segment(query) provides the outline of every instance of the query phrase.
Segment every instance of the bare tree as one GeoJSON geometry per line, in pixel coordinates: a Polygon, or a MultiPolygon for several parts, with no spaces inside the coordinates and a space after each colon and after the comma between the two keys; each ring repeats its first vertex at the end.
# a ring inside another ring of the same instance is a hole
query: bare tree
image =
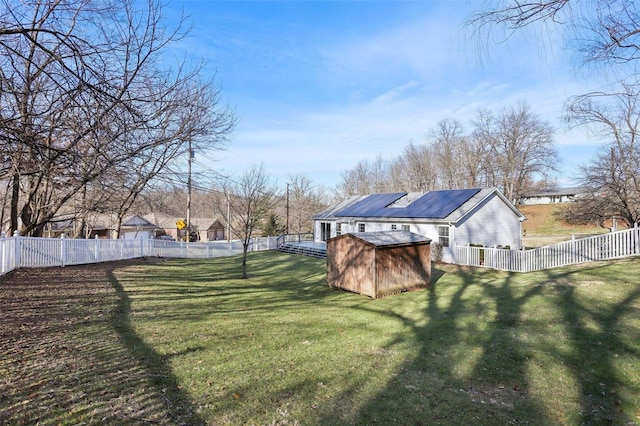
{"type": "Polygon", "coordinates": [[[231,219],[229,224],[232,232],[241,242],[243,247],[242,266],[242,279],[249,278],[247,271],[247,255],[250,243],[255,231],[266,217],[271,209],[276,198],[276,188],[269,180],[262,165],[252,167],[235,181],[229,181],[225,186],[225,192],[228,196],[227,201],[231,211],[231,219]]]}
{"type": "Polygon", "coordinates": [[[404,147],[402,154],[390,165],[390,174],[391,186],[394,191],[413,191],[420,192],[435,189],[437,185],[437,171],[435,167],[435,161],[432,147],[427,144],[417,145],[410,143],[404,147]]]}
{"type": "Polygon", "coordinates": [[[567,113],[567,120],[575,125],[583,126],[596,135],[608,141],[600,150],[592,162],[582,167],[580,179],[584,194],[573,203],[565,213],[566,218],[576,222],[595,222],[602,226],[605,220],[612,217],[620,217],[629,227],[640,221],[640,144],[637,138],[640,127],[640,88],[636,85],[622,84],[621,91],[613,94],[601,94],[591,93],[573,99],[567,113]]]}
{"type": "Polygon", "coordinates": [[[161,167],[185,151],[184,146],[189,139],[197,146],[218,146],[234,125],[233,113],[219,104],[213,81],[199,81],[199,68],[187,71],[179,65],[174,70],[158,68],[158,57],[169,44],[180,39],[185,33],[180,22],[174,32],[165,32],[162,23],[162,6],[157,0],[149,0],[145,8],[135,0],[95,2],[76,0],[53,2],[42,0],[26,2],[4,0],[0,12],[0,85],[3,89],[0,99],[1,144],[9,159],[4,161],[0,176],[11,180],[11,230],[18,229],[20,218],[23,234],[40,235],[45,225],[64,206],[82,192],[89,183],[112,176],[119,165],[134,164],[138,185],[154,176],[154,166],[161,167]],[[164,160],[157,162],[153,156],[159,156],[164,160]]]}
{"type": "Polygon", "coordinates": [[[312,180],[305,174],[289,175],[288,186],[288,226],[287,233],[299,233],[312,232],[313,228],[313,223],[312,216],[327,207],[327,203],[324,202],[324,195],[322,189],[315,189],[312,180]]]}
{"type": "Polygon", "coordinates": [[[493,1],[494,6],[474,13],[468,18],[468,24],[478,32],[501,29],[505,31],[504,37],[508,37],[514,32],[529,26],[540,24],[568,26],[566,43],[580,58],[581,64],[596,63],[612,65],[625,65],[640,59],[640,11],[635,0],[585,0],[580,2],[567,0],[529,1],[517,0],[493,1]]]}
{"type": "Polygon", "coordinates": [[[360,195],[374,193],[382,193],[390,190],[389,171],[389,162],[383,159],[381,155],[377,155],[374,161],[366,160],[362,160],[351,170],[342,173],[342,181],[339,186],[343,195],[346,196],[360,195]]]}
{"type": "Polygon", "coordinates": [[[553,144],[553,128],[532,112],[527,104],[521,103],[516,106],[505,108],[497,117],[487,112],[479,113],[474,134],[487,145],[491,165],[487,165],[488,181],[493,185],[498,186],[509,200],[515,203],[528,188],[535,177],[546,179],[555,171],[558,160],[557,152],[553,144]]]}
{"type": "Polygon", "coordinates": [[[432,147],[432,151],[435,157],[434,161],[438,166],[438,182],[437,187],[443,189],[456,189],[465,187],[467,181],[461,169],[461,155],[467,142],[462,124],[458,120],[447,118],[438,122],[436,128],[430,131],[427,137],[432,147]]]}
{"type": "Polygon", "coordinates": [[[351,170],[344,173],[341,187],[345,196],[366,194],[375,192],[406,191],[422,191],[479,187],[499,187],[513,202],[517,201],[522,193],[536,185],[536,181],[548,181],[555,170],[558,159],[553,143],[553,128],[534,114],[526,103],[522,103],[506,108],[496,115],[487,110],[480,110],[472,122],[473,130],[471,134],[465,134],[461,123],[454,119],[442,119],[436,127],[428,132],[426,144],[417,146],[411,143],[404,148],[402,155],[392,161],[386,162],[379,156],[375,162],[361,161],[351,170]]]}

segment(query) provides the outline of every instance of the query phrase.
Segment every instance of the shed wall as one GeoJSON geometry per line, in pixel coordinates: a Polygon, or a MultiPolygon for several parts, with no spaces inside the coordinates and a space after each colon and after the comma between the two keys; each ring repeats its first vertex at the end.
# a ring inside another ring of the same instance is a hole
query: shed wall
{"type": "Polygon", "coordinates": [[[327,263],[328,285],[331,287],[338,288],[366,295],[371,297],[375,297],[375,278],[374,271],[375,251],[374,247],[370,246],[350,235],[346,235],[340,238],[336,238],[332,239],[327,242],[327,263]]]}
{"type": "Polygon", "coordinates": [[[427,244],[389,248],[378,248],[376,255],[376,276],[377,282],[376,297],[404,290],[427,286],[430,282],[431,272],[431,264],[430,245],[427,244]]]}

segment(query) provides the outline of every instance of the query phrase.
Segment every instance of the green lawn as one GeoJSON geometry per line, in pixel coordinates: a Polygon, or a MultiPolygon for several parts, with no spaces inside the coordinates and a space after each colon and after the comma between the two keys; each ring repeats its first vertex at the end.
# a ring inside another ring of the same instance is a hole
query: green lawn
{"type": "Polygon", "coordinates": [[[129,268],[115,275],[126,296],[131,332],[152,349],[172,373],[176,390],[188,399],[198,419],[213,424],[466,424],[478,422],[493,424],[640,424],[640,264],[639,259],[527,274],[514,274],[435,265],[433,288],[375,300],[326,287],[325,261],[273,253],[259,253],[250,256],[251,280],[240,280],[239,258],[204,261],[173,261],[150,267],[129,268]]]}
{"type": "MultiPolygon", "coordinates": [[[[434,265],[432,288],[376,299],[327,288],[325,261],[271,252],[249,254],[249,280],[240,280],[240,257],[206,260],[179,260],[130,266],[108,272],[106,289],[92,291],[88,302],[65,306],[66,329],[57,322],[33,338],[58,342],[57,352],[40,350],[28,355],[18,337],[0,361],[0,424],[95,424],[115,422],[119,424],[175,423],[224,425],[461,424],[604,424],[631,425],[640,423],[640,259],[634,259],[522,274],[434,265]]],[[[99,279],[96,273],[87,284],[90,289],[99,279]]]]}

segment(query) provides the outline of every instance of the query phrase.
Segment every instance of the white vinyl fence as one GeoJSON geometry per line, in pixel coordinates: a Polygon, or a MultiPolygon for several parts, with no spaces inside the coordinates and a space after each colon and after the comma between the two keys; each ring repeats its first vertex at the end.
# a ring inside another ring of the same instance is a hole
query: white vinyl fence
{"type": "MultiPolygon", "coordinates": [[[[13,236],[7,238],[3,233],[0,237],[0,276],[19,267],[38,267],[61,266],[102,262],[129,259],[148,256],[191,258],[209,258],[230,256],[242,253],[242,245],[239,240],[198,243],[177,242],[152,239],[125,239],[111,240],[97,239],[41,238],[13,236]]],[[[249,247],[249,251],[256,251],[276,249],[277,237],[253,238],[249,247]]]]}
{"type": "Polygon", "coordinates": [[[496,248],[461,246],[456,246],[456,263],[461,265],[478,266],[514,272],[527,272],[594,261],[607,260],[631,256],[640,255],[640,229],[637,224],[634,228],[580,239],[573,239],[569,241],[529,250],[512,250],[496,248]]]}

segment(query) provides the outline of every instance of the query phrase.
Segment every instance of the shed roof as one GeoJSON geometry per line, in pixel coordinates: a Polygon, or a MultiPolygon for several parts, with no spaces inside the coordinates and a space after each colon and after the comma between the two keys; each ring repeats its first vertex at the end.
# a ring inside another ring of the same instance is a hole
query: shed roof
{"type": "Polygon", "coordinates": [[[346,234],[361,240],[371,245],[379,248],[388,247],[396,247],[414,245],[429,244],[432,240],[424,236],[405,230],[392,230],[390,231],[381,231],[346,234]]]}

